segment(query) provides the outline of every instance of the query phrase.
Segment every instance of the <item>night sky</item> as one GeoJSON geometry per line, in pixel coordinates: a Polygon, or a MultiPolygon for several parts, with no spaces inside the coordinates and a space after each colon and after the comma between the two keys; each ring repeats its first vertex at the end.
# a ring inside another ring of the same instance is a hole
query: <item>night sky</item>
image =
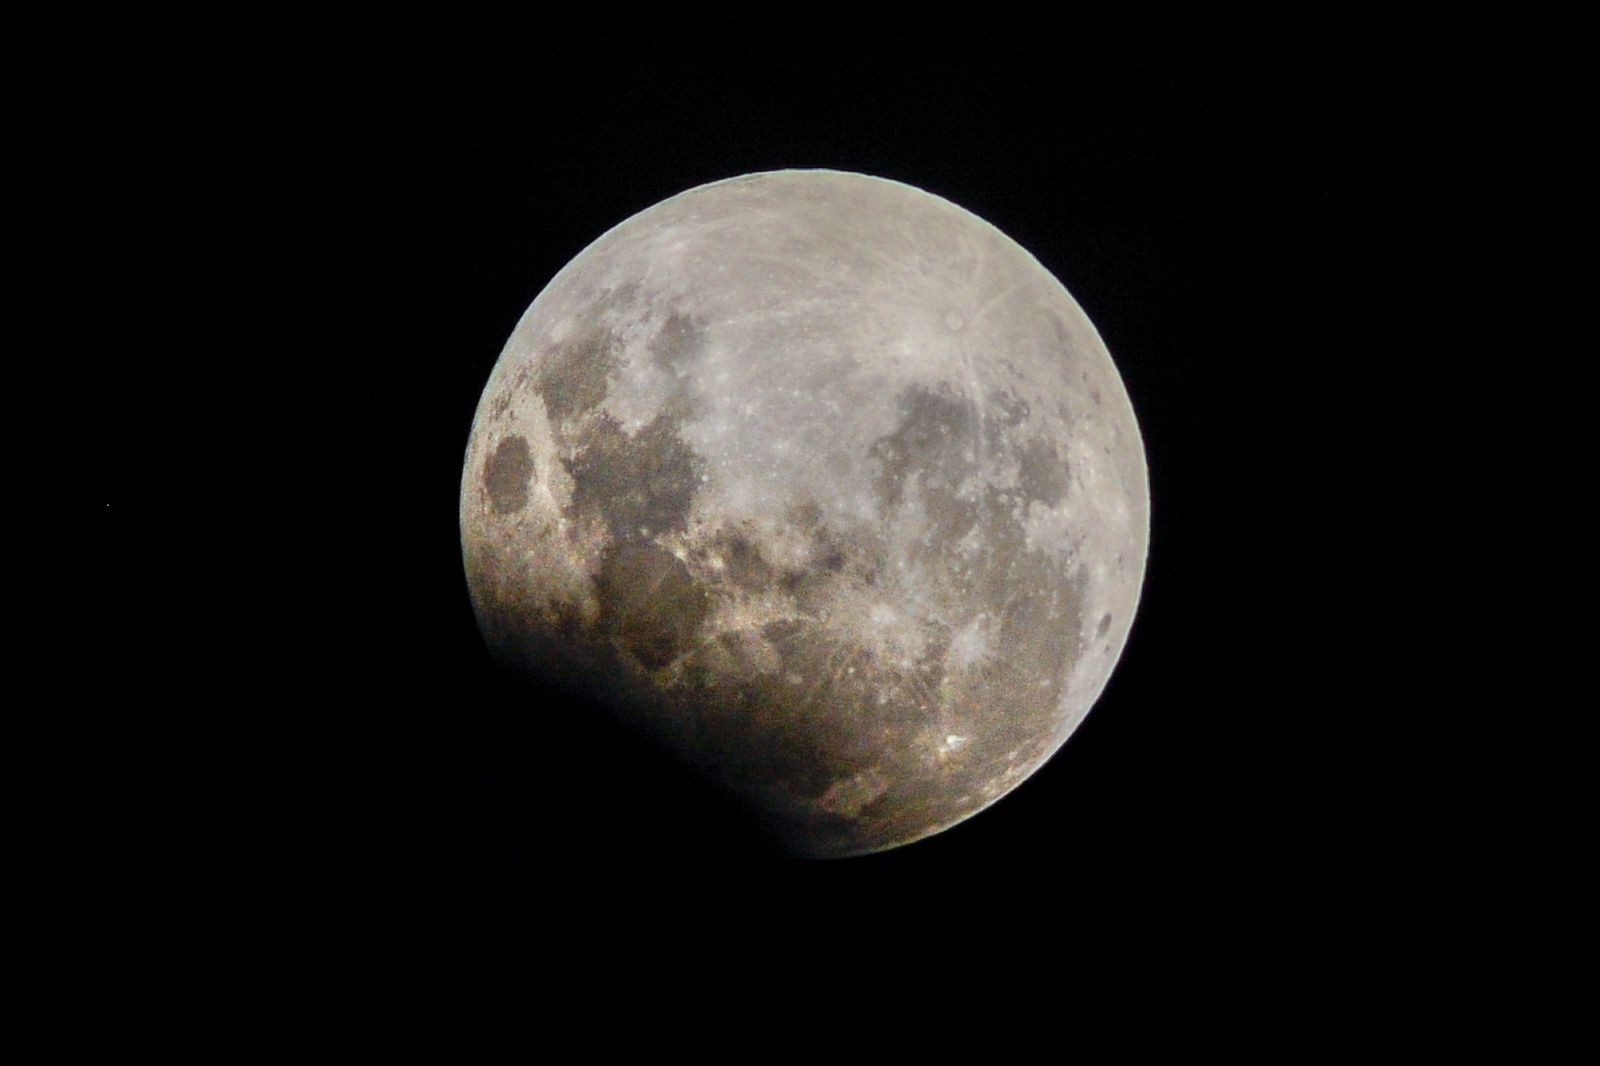
{"type": "Polygon", "coordinates": [[[1502,176],[1520,118],[1485,51],[1501,46],[1489,29],[1375,26],[1330,13],[1281,23],[1217,20],[876,34],[813,14],[751,11],[746,22],[637,26],[617,41],[621,12],[584,27],[514,20],[333,19],[123,26],[89,134],[126,176],[105,190],[114,228],[97,263],[137,312],[99,355],[109,420],[96,517],[115,631],[142,649],[102,678],[107,737],[139,746],[134,785],[81,799],[114,842],[81,905],[111,891],[120,932],[113,965],[80,973],[88,1012],[132,989],[151,996],[141,1024],[219,1040],[508,1029],[535,1043],[717,1051],[750,1062],[782,1049],[978,1049],[994,1059],[1037,1041],[1063,1056],[1208,1037],[1364,1047],[1391,1030],[1426,1042],[1479,1010],[1495,945],[1492,722],[1509,702],[1499,631],[1510,582],[1497,523],[1510,503],[1502,365],[1519,337],[1499,296],[1512,274],[1502,176]],[[771,851],[719,800],[589,708],[516,687],[493,667],[476,629],[461,567],[456,508],[463,453],[478,394],[517,318],[559,268],[613,224],[687,187],[786,166],[856,170],[920,186],[975,212],[1030,250],[1074,295],[1104,336],[1141,420],[1150,467],[1153,531],[1143,601],[1120,666],[1087,722],[1040,773],[979,817],[909,848],[860,860],[807,864],[771,851]]]}

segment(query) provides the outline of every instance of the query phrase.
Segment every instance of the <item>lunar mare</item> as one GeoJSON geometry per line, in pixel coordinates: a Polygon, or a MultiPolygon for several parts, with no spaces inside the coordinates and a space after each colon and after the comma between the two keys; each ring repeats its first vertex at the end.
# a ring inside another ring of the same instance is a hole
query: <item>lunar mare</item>
{"type": "Polygon", "coordinates": [[[459,508],[465,568],[480,629],[500,662],[604,704],[739,797],[799,853],[835,858],[892,848],[938,832],[995,802],[1045,762],[1078,726],[1102,690],[1125,644],[1140,592],[1148,539],[1147,473],[1135,414],[1105,345],[1073,298],[1030,254],[983,220],[936,196],[884,179],[831,171],[777,171],[695,187],[637,214],[594,241],[551,281],[516,326],[483,392],[466,455],[459,508]]]}

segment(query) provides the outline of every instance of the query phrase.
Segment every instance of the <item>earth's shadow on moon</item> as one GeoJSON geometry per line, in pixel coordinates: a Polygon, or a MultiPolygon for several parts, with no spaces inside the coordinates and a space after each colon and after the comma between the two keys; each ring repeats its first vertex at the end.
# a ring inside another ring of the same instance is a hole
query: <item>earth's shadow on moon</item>
{"type": "Polygon", "coordinates": [[[516,989],[538,990],[552,1009],[592,1010],[594,996],[646,985],[662,1008],[690,1009],[709,989],[706,978],[684,983],[684,960],[714,958],[726,980],[770,965],[777,955],[807,973],[850,945],[910,951],[930,950],[903,899],[906,874],[919,869],[929,880],[916,913],[945,901],[955,914],[984,904],[954,871],[970,868],[972,835],[961,828],[886,852],[835,860],[803,859],[780,844],[748,811],[592,703],[505,672],[484,657],[464,680],[463,702],[414,708],[434,732],[432,749],[385,787],[387,795],[368,797],[355,825],[361,844],[346,859],[346,894],[357,904],[360,935],[351,966],[365,977],[376,958],[388,959],[397,989],[424,983],[456,1010],[513,1010],[516,989]]]}
{"type": "Polygon", "coordinates": [[[484,667],[497,675],[484,692],[488,715],[525,745],[540,794],[526,797],[532,816],[529,849],[571,848],[582,854],[626,855],[646,861],[652,856],[670,857],[678,863],[698,859],[719,865],[733,857],[757,864],[794,865],[808,862],[784,845],[749,808],[670,756],[666,749],[617,720],[612,709],[567,685],[514,674],[497,665],[484,667]],[[565,810],[568,824],[559,825],[544,811],[565,810]]]}

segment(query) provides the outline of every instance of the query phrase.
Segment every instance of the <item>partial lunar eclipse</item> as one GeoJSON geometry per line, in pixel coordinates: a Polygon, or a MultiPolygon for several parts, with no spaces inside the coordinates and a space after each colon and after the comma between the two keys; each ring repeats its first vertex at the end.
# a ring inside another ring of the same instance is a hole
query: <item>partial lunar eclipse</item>
{"type": "Polygon", "coordinates": [[[1147,470],[1134,410],[1104,343],[1074,299],[1028,252],[980,218],[940,198],[893,181],[826,170],[753,174],[692,189],[633,216],[594,241],[550,282],[517,324],[481,396],[466,455],[459,514],[467,578],[480,627],[498,660],[607,707],[737,797],[796,852],[836,858],[892,848],[935,833],[991,805],[1044,763],[1079,725],[1104,687],[1125,643],[1140,593],[1148,540],[1147,470]]]}

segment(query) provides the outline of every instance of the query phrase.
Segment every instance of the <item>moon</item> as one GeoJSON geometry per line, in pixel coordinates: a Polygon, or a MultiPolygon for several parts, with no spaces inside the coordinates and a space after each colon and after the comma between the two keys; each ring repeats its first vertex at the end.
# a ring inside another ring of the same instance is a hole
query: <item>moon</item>
{"type": "Polygon", "coordinates": [[[1031,254],[982,219],[939,197],[895,181],[831,170],[752,173],[691,189],[634,215],[591,243],[548,284],[518,322],[482,392],[466,453],[459,506],[464,568],[479,627],[498,662],[607,708],[735,796],[788,847],[807,857],[847,857],[894,848],[934,834],[990,806],[1042,766],[1078,727],[1105,686],[1128,637],[1144,574],[1149,522],[1147,465],[1133,407],[1106,347],[1076,300],[1031,254]]]}

